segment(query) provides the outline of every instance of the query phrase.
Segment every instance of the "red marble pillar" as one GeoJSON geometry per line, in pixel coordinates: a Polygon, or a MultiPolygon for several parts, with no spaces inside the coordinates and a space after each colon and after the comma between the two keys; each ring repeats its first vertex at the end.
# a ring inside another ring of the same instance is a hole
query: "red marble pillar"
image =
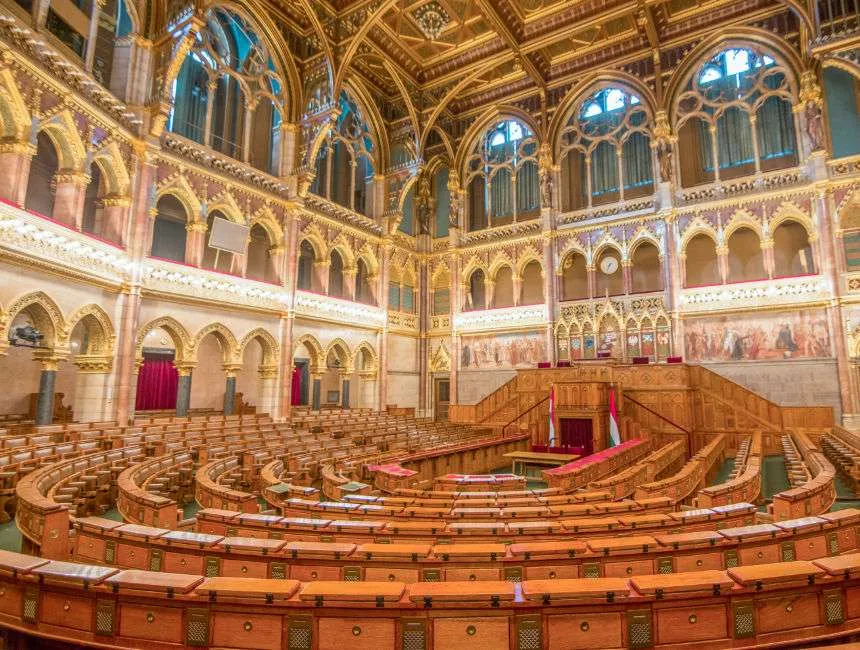
{"type": "Polygon", "coordinates": [[[77,172],[59,172],[54,176],[55,192],[53,214],[49,216],[56,220],[77,230],[81,230],[86,189],[91,177],[83,173],[77,172]]]}
{"type": "Polygon", "coordinates": [[[35,148],[27,142],[15,142],[11,143],[0,143],[0,198],[12,202],[23,208],[26,196],[31,159],[35,153],[35,148]]]}

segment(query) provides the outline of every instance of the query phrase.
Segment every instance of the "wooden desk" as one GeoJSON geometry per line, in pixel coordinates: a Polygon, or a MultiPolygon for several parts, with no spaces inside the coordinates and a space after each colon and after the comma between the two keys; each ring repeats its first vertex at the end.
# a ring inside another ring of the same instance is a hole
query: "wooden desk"
{"type": "Polygon", "coordinates": [[[547,453],[523,451],[515,451],[504,454],[504,457],[512,459],[512,473],[523,476],[532,476],[540,478],[540,473],[530,475],[526,472],[529,466],[544,467],[558,467],[578,459],[581,456],[573,454],[565,454],[547,453]]]}

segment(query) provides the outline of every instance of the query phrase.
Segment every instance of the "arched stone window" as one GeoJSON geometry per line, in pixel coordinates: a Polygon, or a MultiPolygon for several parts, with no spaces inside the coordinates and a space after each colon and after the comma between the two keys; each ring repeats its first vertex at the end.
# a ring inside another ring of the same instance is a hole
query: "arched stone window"
{"type": "Polygon", "coordinates": [[[527,126],[517,120],[507,120],[498,123],[486,131],[476,142],[466,165],[467,208],[468,212],[467,222],[470,231],[501,225],[537,216],[540,208],[538,171],[536,155],[537,151],[537,141],[527,126]]]}
{"type": "Polygon", "coordinates": [[[635,247],[631,257],[632,264],[631,269],[631,290],[634,293],[662,291],[661,265],[658,247],[648,241],[643,241],[635,247]]]}
{"type": "Polygon", "coordinates": [[[356,282],[356,301],[367,304],[375,304],[375,301],[371,285],[371,276],[366,262],[361,258],[357,259],[356,282]]]}
{"type": "Polygon", "coordinates": [[[279,174],[281,120],[285,105],[284,85],[262,40],[242,16],[225,8],[212,8],[206,15],[206,27],[201,31],[183,63],[172,90],[173,106],[168,122],[168,129],[177,134],[210,147],[226,155],[249,163],[270,174],[279,174]]]}
{"type": "Polygon", "coordinates": [[[169,193],[160,198],[157,204],[157,214],[153,226],[153,232],[151,250],[151,256],[183,263],[185,262],[187,212],[184,205],[174,196],[169,193]]]}
{"type": "Polygon", "coordinates": [[[48,135],[42,131],[37,135],[36,152],[35,156],[31,159],[25,204],[26,209],[51,218],[54,210],[54,178],[59,170],[59,161],[57,151],[54,144],[48,135]]]}
{"type": "Polygon", "coordinates": [[[266,230],[259,224],[254,224],[251,228],[249,234],[249,241],[246,254],[246,277],[265,282],[271,282],[275,280],[276,276],[271,257],[270,250],[272,243],[266,230]]]}
{"type": "Polygon", "coordinates": [[[339,99],[340,114],[316,160],[316,173],[311,191],[338,204],[363,214],[369,214],[372,210],[373,201],[374,177],[373,155],[374,145],[369,128],[358,106],[347,93],[343,91],[339,99]]]}
{"type": "Polygon", "coordinates": [[[607,296],[612,296],[624,294],[624,282],[621,261],[621,256],[619,251],[610,247],[606,247],[600,252],[595,261],[595,297],[600,298],[607,296]]]}
{"type": "Polygon", "coordinates": [[[493,307],[497,308],[510,307],[514,306],[514,294],[513,271],[510,266],[503,266],[496,272],[493,296],[493,307]]]}
{"type": "Polygon", "coordinates": [[[332,250],[330,256],[330,260],[328,280],[328,295],[337,298],[343,298],[345,294],[344,271],[344,264],[343,259],[337,250],[332,250]]]}
{"type": "Polygon", "coordinates": [[[309,291],[314,290],[314,272],[315,252],[311,243],[304,239],[300,244],[299,249],[299,257],[297,267],[297,289],[309,291]]]}
{"type": "Polygon", "coordinates": [[[576,252],[571,252],[567,254],[562,262],[562,276],[561,280],[562,296],[562,300],[579,300],[589,298],[587,264],[584,256],[576,252]]]}
{"type": "Polygon", "coordinates": [[[805,227],[795,221],[788,220],[781,223],[773,232],[774,277],[781,277],[795,276],[812,274],[816,272],[812,251],[809,240],[809,235],[805,227]]]}
{"type": "Polygon", "coordinates": [[[650,144],[651,119],[639,97],[616,87],[608,87],[600,90],[575,105],[561,134],[560,160],[561,164],[561,210],[568,211],[647,195],[653,192],[652,154],[650,144]]]}
{"type": "Polygon", "coordinates": [[[706,234],[697,234],[689,240],[684,251],[686,256],[685,263],[685,287],[707,286],[721,283],[721,279],[715,241],[706,234]]]}
{"type": "Polygon", "coordinates": [[[519,304],[526,305],[540,304],[544,302],[543,285],[543,277],[541,265],[538,261],[533,260],[524,266],[522,273],[521,295],[519,300],[519,304]]]}
{"type": "Polygon", "coordinates": [[[477,269],[470,275],[469,279],[465,310],[481,310],[486,308],[486,298],[485,275],[482,269],[477,269]]]}
{"type": "Polygon", "coordinates": [[[728,269],[727,282],[749,281],[765,279],[767,275],[765,270],[763,252],[761,248],[761,242],[757,233],[749,228],[739,228],[730,235],[727,243],[728,249],[728,269]]]}
{"type": "Polygon", "coordinates": [[[725,49],[703,64],[693,75],[676,101],[676,113],[682,186],[689,186],[721,179],[727,179],[790,166],[797,164],[795,128],[791,107],[792,92],[787,77],[788,71],[767,54],[751,48],[725,49]]]}

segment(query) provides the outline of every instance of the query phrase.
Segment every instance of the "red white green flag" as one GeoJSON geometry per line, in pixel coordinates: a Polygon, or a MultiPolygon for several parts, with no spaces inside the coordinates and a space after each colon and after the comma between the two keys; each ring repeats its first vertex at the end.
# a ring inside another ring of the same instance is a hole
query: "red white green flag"
{"type": "Polygon", "coordinates": [[[618,415],[617,410],[615,390],[611,388],[609,395],[609,426],[610,446],[616,446],[621,444],[620,433],[618,423],[618,415]]]}

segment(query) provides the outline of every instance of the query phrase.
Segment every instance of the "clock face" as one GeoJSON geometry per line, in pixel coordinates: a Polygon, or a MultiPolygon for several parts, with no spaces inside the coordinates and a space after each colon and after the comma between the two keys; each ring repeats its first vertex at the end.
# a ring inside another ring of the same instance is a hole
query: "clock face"
{"type": "Polygon", "coordinates": [[[600,268],[603,273],[607,275],[612,275],[617,271],[618,267],[618,259],[612,256],[607,256],[602,260],[600,264],[600,268]]]}

